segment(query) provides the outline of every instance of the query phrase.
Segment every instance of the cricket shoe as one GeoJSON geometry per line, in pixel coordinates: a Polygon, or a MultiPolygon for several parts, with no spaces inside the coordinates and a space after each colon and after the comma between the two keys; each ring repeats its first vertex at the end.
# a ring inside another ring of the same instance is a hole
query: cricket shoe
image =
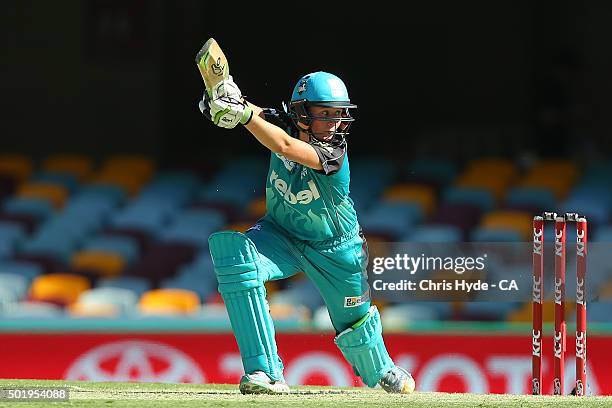
{"type": "Polygon", "coordinates": [[[239,387],[241,394],[286,394],[290,393],[290,389],[284,381],[275,381],[269,378],[267,374],[262,371],[256,371],[252,373],[244,375],[241,379],[239,387]]]}
{"type": "Polygon", "coordinates": [[[415,389],[415,381],[411,375],[403,368],[395,366],[395,367],[389,370],[379,381],[380,386],[389,393],[394,393],[411,394],[415,389]]]}

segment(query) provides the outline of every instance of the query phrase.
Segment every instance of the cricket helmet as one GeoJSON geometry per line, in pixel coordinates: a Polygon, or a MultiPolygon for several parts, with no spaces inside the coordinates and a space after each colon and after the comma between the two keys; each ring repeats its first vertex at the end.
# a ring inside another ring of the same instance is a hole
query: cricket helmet
{"type": "Polygon", "coordinates": [[[341,122],[335,134],[342,137],[348,134],[348,129],[350,125],[355,119],[349,114],[349,109],[358,107],[351,103],[346,86],[342,80],[335,75],[326,72],[318,71],[304,76],[297,82],[292,93],[291,100],[289,104],[289,114],[297,127],[306,130],[313,137],[310,128],[313,119],[327,121],[341,122]],[[343,108],[343,116],[339,118],[329,117],[313,117],[307,108],[313,106],[343,108]],[[301,124],[304,126],[297,126],[301,124]]]}

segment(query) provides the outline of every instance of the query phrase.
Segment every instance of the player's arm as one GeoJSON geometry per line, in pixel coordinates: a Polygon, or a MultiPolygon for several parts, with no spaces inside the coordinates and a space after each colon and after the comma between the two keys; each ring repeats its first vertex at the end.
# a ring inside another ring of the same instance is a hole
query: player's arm
{"type": "Polygon", "coordinates": [[[318,155],[313,147],[309,144],[299,139],[290,136],[282,129],[274,124],[267,121],[264,114],[263,109],[249,102],[248,103],[253,112],[252,118],[245,126],[248,131],[262,144],[274,153],[278,153],[291,160],[317,170],[322,170],[322,166],[318,155]]]}

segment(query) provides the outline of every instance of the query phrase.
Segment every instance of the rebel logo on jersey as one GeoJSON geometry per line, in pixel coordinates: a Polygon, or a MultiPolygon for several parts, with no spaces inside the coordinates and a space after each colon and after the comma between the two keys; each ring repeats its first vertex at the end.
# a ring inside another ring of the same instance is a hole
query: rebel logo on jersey
{"type": "Polygon", "coordinates": [[[320,198],[320,195],[315,183],[311,180],[306,183],[310,189],[302,190],[294,194],[291,190],[291,185],[284,180],[280,178],[276,172],[272,170],[269,181],[274,188],[283,196],[284,200],[290,204],[299,204],[306,205],[320,198]]]}

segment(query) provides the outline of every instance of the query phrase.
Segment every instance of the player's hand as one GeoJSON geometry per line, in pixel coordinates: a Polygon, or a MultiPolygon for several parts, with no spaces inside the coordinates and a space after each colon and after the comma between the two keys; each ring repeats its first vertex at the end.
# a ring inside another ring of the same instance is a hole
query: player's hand
{"type": "Polygon", "coordinates": [[[209,102],[211,120],[219,127],[231,129],[235,127],[239,124],[247,124],[250,120],[253,114],[252,110],[244,99],[240,90],[231,77],[219,83],[212,91],[212,98],[209,102]]]}

